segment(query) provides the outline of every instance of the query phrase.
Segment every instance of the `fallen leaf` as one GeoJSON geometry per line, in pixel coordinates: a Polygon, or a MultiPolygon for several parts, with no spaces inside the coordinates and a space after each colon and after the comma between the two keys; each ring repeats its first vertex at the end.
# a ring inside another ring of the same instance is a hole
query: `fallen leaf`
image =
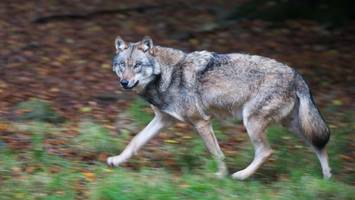
{"type": "Polygon", "coordinates": [[[176,144],[179,143],[175,140],[169,139],[165,140],[164,141],[164,142],[172,144],[176,144]]]}
{"type": "Polygon", "coordinates": [[[86,180],[90,182],[91,182],[95,181],[96,177],[96,175],[94,173],[90,172],[83,172],[83,174],[86,180]]]}
{"type": "Polygon", "coordinates": [[[81,106],[80,111],[86,113],[87,112],[91,112],[92,110],[92,108],[90,107],[82,107],[81,106]]]}

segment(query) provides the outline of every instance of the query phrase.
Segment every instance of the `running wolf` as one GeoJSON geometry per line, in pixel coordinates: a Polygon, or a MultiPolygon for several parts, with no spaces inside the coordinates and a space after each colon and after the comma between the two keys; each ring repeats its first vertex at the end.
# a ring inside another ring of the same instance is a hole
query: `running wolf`
{"type": "Polygon", "coordinates": [[[219,116],[238,117],[242,120],[255,150],[253,161],[244,169],[233,174],[233,178],[243,180],[251,176],[272,154],[272,150],[266,139],[265,131],[271,123],[278,122],[303,139],[314,151],[320,162],[324,178],[330,178],[331,176],[326,148],[325,148],[330,136],[329,130],[315,105],[308,87],[301,75],[286,65],[269,58],[259,56],[235,53],[227,54],[221,54],[205,51],[198,51],[187,53],[176,49],[159,46],[153,46],[152,38],[144,37],[141,41],[134,43],[127,43],[118,36],[115,41],[116,53],[113,59],[113,70],[117,75],[123,88],[134,90],[150,104],[155,113],[153,120],[138,134],[134,138],[120,155],[107,158],[107,163],[112,166],[117,166],[125,162],[131,157],[162,129],[170,125],[175,121],[181,121],[192,125],[202,138],[207,148],[216,160],[218,164],[217,176],[222,177],[228,174],[227,168],[224,162],[224,155],[220,148],[213,131],[211,124],[212,117],[219,116]]]}

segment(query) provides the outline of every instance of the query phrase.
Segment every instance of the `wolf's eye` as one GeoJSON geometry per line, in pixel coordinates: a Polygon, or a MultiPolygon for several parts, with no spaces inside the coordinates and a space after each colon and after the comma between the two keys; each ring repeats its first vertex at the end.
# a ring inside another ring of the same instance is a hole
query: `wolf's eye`
{"type": "Polygon", "coordinates": [[[123,62],[119,63],[114,63],[113,66],[113,71],[119,70],[117,71],[123,71],[125,66],[125,63],[123,62]]]}
{"type": "Polygon", "coordinates": [[[136,62],[135,66],[133,67],[136,69],[142,66],[142,63],[140,62],[136,62]]]}
{"type": "Polygon", "coordinates": [[[118,62],[117,67],[121,70],[125,67],[125,63],[123,62],[119,63],[118,62]]]}

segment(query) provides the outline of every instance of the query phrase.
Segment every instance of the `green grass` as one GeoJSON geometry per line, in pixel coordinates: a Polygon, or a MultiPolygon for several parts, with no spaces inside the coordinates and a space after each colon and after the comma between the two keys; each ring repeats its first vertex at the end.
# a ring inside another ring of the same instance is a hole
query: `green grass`
{"type": "MultiPolygon", "coordinates": [[[[221,180],[214,177],[213,173],[216,169],[215,163],[209,156],[198,138],[193,138],[186,144],[164,144],[162,148],[174,155],[177,163],[183,170],[175,171],[165,168],[142,168],[138,171],[121,168],[111,170],[102,163],[88,163],[68,159],[53,155],[47,153],[43,145],[44,140],[48,136],[40,131],[34,132],[31,140],[32,144],[31,151],[20,156],[5,147],[0,153],[0,165],[1,185],[0,189],[1,199],[84,199],[113,200],[158,199],[242,199],[352,199],[355,194],[354,187],[341,181],[325,181],[321,179],[319,166],[314,156],[305,148],[288,149],[287,144],[290,140],[280,127],[274,127],[269,130],[270,141],[280,149],[275,151],[275,161],[263,167],[257,175],[244,182],[234,180],[229,177],[221,180]],[[84,171],[89,171],[95,178],[91,180],[86,180],[84,171]],[[30,172],[23,170],[30,165],[36,166],[37,169],[30,172]],[[275,172],[281,177],[275,179],[271,178],[275,172]],[[59,168],[58,172],[50,172],[53,167],[59,168]],[[83,191],[77,191],[79,186],[84,187],[83,191]],[[84,191],[84,196],[80,198],[80,194],[84,191]],[[23,160],[23,155],[28,157],[23,160]]],[[[81,140],[83,146],[97,139],[90,134],[92,130],[108,134],[103,128],[92,122],[84,122],[86,133],[90,140],[81,140]]],[[[252,159],[252,148],[243,149],[237,156],[240,162],[233,164],[241,166],[245,165],[252,159]]],[[[101,144],[94,147],[94,151],[105,151],[101,144]]],[[[97,142],[104,141],[112,139],[99,137],[97,142]]],[[[74,141],[79,145],[79,141],[74,141]]]]}
{"type": "MultiPolygon", "coordinates": [[[[197,134],[185,133],[189,135],[189,139],[181,139],[175,128],[168,130],[159,147],[154,145],[154,152],[150,152],[151,147],[144,153],[132,159],[123,167],[112,169],[98,159],[98,154],[116,154],[121,151],[131,137],[128,132],[123,131],[120,135],[107,129],[102,125],[92,120],[84,120],[75,125],[77,132],[69,137],[66,133],[73,124],[59,124],[55,125],[44,122],[13,123],[14,128],[27,136],[29,145],[22,147],[12,147],[4,141],[0,141],[0,199],[26,199],[66,200],[77,199],[110,200],[189,199],[200,200],[231,199],[279,199],[283,200],[316,199],[352,199],[355,195],[355,176],[353,171],[345,171],[350,162],[343,159],[342,155],[349,155],[354,138],[351,134],[354,126],[351,114],[347,113],[342,120],[342,126],[332,130],[332,136],[329,145],[330,162],[334,176],[332,180],[326,181],[321,179],[321,170],[316,156],[297,138],[278,125],[268,129],[267,135],[274,152],[269,162],[262,166],[254,176],[245,181],[237,181],[230,178],[218,179],[213,174],[216,170],[216,164],[207,151],[202,141],[197,134]],[[48,146],[48,141],[62,140],[66,142],[55,147],[63,151],[76,152],[65,156],[52,152],[52,146],[48,146]],[[165,164],[168,159],[170,164],[165,164]]],[[[226,161],[231,173],[246,167],[253,158],[253,149],[249,140],[245,139],[235,144],[238,151],[227,157],[226,161]]],[[[146,111],[147,105],[140,100],[135,100],[127,112],[143,126],[152,118],[152,114],[146,111]]],[[[219,122],[214,122],[217,138],[226,143],[231,136],[223,135],[222,126],[219,122]]]]}
{"type": "Polygon", "coordinates": [[[243,182],[233,180],[229,178],[220,180],[215,178],[210,174],[211,172],[203,170],[196,174],[186,173],[180,174],[176,176],[161,169],[155,169],[143,170],[139,172],[134,172],[121,169],[118,169],[103,176],[103,178],[91,185],[91,199],[117,200],[152,199],[199,199],[203,200],[210,199],[283,199],[287,200],[292,199],[351,199],[355,193],[352,186],[333,181],[327,181],[307,175],[301,176],[294,176],[289,179],[265,184],[257,180],[251,180],[243,182]]]}
{"type": "Polygon", "coordinates": [[[46,122],[59,123],[64,121],[64,118],[58,114],[54,111],[49,103],[45,101],[38,99],[33,98],[27,101],[19,103],[16,107],[16,111],[22,114],[20,114],[16,117],[21,120],[32,120],[46,122]]]}
{"type": "Polygon", "coordinates": [[[124,141],[128,139],[128,133],[124,132],[119,136],[115,136],[109,132],[106,128],[92,121],[86,120],[79,124],[79,132],[80,134],[73,139],[71,144],[73,148],[79,151],[84,152],[88,154],[104,152],[109,153],[114,153],[120,151],[124,146],[124,141]]]}
{"type": "Polygon", "coordinates": [[[151,110],[149,108],[149,104],[142,99],[137,97],[128,109],[129,114],[142,126],[144,126],[148,124],[151,120],[153,118],[153,114],[152,113],[148,113],[147,110],[151,110]]]}

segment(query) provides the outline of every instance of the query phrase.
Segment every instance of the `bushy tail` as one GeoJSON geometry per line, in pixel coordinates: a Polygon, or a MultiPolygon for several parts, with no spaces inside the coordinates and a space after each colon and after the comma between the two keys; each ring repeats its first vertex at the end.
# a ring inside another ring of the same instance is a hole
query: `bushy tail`
{"type": "Polygon", "coordinates": [[[300,125],[303,130],[305,136],[313,145],[319,149],[323,149],[329,140],[330,134],[329,128],[327,126],[319,111],[316,107],[309,89],[307,85],[301,76],[297,73],[297,95],[299,99],[300,104],[299,105],[299,119],[300,125]]]}

